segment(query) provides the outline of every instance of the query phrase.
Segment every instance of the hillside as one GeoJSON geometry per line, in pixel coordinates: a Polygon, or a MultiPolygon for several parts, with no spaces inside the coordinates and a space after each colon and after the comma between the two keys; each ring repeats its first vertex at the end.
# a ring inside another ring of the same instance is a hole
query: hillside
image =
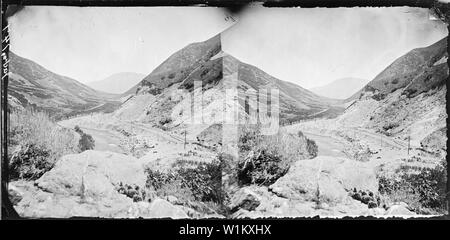
{"type": "Polygon", "coordinates": [[[190,44],[172,55],[146,77],[135,87],[126,93],[130,94],[135,93],[137,94],[126,101],[116,113],[120,118],[138,119],[145,122],[151,122],[168,121],[166,126],[178,126],[188,121],[192,113],[198,113],[201,109],[189,109],[191,96],[194,96],[194,101],[200,101],[200,90],[203,94],[203,120],[209,124],[220,122],[217,116],[221,114],[225,97],[225,90],[235,78],[239,79],[237,86],[239,99],[238,110],[244,114],[240,116],[246,118],[244,109],[245,99],[244,92],[250,89],[259,90],[257,89],[278,88],[280,95],[280,113],[281,121],[286,122],[316,117],[334,117],[344,109],[339,105],[339,101],[319,96],[295,84],[277,79],[251,65],[242,62],[221,50],[221,36],[217,35],[203,42],[190,44]],[[194,87],[194,81],[201,80],[203,86],[201,90],[194,87]],[[145,95],[151,95],[156,96],[150,100],[142,101],[145,95]]]}
{"type": "Polygon", "coordinates": [[[57,118],[65,116],[78,114],[93,109],[107,109],[112,110],[110,106],[115,106],[118,104],[113,100],[118,96],[98,91],[97,91],[73,79],[59,75],[48,70],[34,62],[10,52],[10,65],[8,92],[9,98],[8,104],[12,108],[32,107],[37,109],[46,111],[57,118]]]}
{"type": "Polygon", "coordinates": [[[141,81],[146,75],[138,73],[130,72],[120,72],[122,73],[117,73],[110,76],[104,79],[97,81],[87,83],[88,86],[96,90],[108,93],[121,94],[127,91],[141,81]]]}
{"type": "Polygon", "coordinates": [[[362,88],[368,81],[364,79],[358,78],[341,78],[319,87],[312,88],[309,90],[321,96],[337,99],[345,99],[350,97],[356,92],[362,88]]]}
{"type": "Polygon", "coordinates": [[[414,49],[397,59],[380,73],[362,89],[348,99],[350,101],[358,98],[367,93],[373,94],[375,99],[382,99],[387,95],[399,89],[405,90],[403,94],[411,97],[416,96],[421,93],[429,90],[444,83],[448,76],[448,66],[447,61],[448,57],[447,48],[447,37],[427,47],[414,49]]]}
{"type": "Polygon", "coordinates": [[[341,124],[369,128],[388,136],[392,136],[405,140],[410,138],[413,145],[426,147],[430,151],[438,151],[442,150],[440,142],[446,142],[445,134],[436,134],[446,130],[446,84],[449,75],[447,45],[447,37],[427,47],[415,49],[397,59],[362,89],[348,100],[350,105],[338,120],[341,124]],[[435,146],[430,145],[433,141],[435,146]]]}

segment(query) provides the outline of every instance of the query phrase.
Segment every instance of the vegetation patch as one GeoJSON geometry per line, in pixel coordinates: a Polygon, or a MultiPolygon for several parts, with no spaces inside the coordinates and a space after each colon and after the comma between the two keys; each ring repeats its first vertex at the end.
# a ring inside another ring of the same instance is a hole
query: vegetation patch
{"type": "Polygon", "coordinates": [[[280,130],[277,134],[271,135],[262,135],[259,126],[243,126],[240,132],[239,141],[240,158],[237,163],[236,168],[236,173],[240,185],[256,184],[261,185],[269,185],[273,183],[278,179],[286,174],[291,164],[298,160],[313,158],[317,156],[318,148],[314,141],[307,138],[300,131],[296,134],[289,133],[284,130],[280,130]]]}
{"type": "Polygon", "coordinates": [[[146,169],[147,179],[146,187],[155,192],[157,196],[162,197],[173,196],[182,201],[183,202],[195,201],[208,202],[222,203],[223,198],[222,183],[222,174],[220,161],[216,161],[209,163],[197,163],[195,167],[189,166],[185,166],[181,164],[175,169],[168,172],[161,172],[157,170],[146,169]]]}
{"type": "Polygon", "coordinates": [[[75,126],[74,129],[80,136],[80,140],[79,141],[78,146],[81,152],[94,149],[95,145],[95,141],[92,136],[83,132],[79,127],[80,126],[75,126]]]}
{"type": "Polygon", "coordinates": [[[446,212],[446,189],[447,173],[446,162],[444,158],[440,164],[433,168],[418,167],[408,168],[404,167],[396,173],[396,177],[378,176],[379,186],[379,193],[384,195],[392,202],[405,202],[416,212],[425,214],[434,213],[442,213],[446,212]]]}
{"type": "Polygon", "coordinates": [[[38,178],[51,169],[59,158],[64,155],[72,153],[76,153],[79,151],[76,140],[75,135],[71,130],[62,128],[55,124],[46,112],[39,112],[31,109],[27,109],[22,111],[12,111],[9,116],[8,143],[8,158],[10,163],[9,176],[12,180],[20,179],[33,180],[38,178]]]}

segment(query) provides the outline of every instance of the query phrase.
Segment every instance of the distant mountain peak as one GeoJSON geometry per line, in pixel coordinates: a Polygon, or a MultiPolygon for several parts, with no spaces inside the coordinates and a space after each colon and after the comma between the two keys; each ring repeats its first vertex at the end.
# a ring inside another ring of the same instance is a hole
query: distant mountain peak
{"type": "Polygon", "coordinates": [[[120,94],[125,92],[134,86],[142,80],[145,76],[145,74],[138,73],[132,72],[120,72],[111,75],[104,79],[97,81],[87,83],[87,85],[97,90],[109,93],[120,94]]]}
{"type": "Polygon", "coordinates": [[[337,99],[345,99],[351,96],[359,90],[366,84],[367,84],[368,80],[360,78],[347,77],[349,78],[343,78],[337,79],[329,83],[319,87],[316,87],[309,89],[313,92],[321,96],[337,99]]]}

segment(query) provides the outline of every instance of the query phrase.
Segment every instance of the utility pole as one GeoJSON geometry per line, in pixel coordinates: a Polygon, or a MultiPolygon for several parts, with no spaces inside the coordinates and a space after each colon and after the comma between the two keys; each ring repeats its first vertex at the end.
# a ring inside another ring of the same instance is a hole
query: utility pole
{"type": "Polygon", "coordinates": [[[408,144],[407,155],[409,155],[410,145],[410,136],[408,136],[408,144]]]}
{"type": "Polygon", "coordinates": [[[187,139],[186,141],[187,130],[185,130],[184,133],[184,149],[186,149],[186,145],[187,139]]]}

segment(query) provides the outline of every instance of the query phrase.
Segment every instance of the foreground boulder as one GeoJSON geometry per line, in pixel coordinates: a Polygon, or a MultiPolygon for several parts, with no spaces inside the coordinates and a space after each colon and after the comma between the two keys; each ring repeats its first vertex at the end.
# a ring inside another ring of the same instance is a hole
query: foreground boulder
{"type": "Polygon", "coordinates": [[[374,170],[364,163],[342,158],[320,156],[310,160],[304,160],[298,161],[292,166],[287,174],[279,179],[269,187],[269,190],[281,197],[306,201],[320,201],[329,204],[334,205],[348,201],[349,196],[348,191],[356,189],[377,193],[378,184],[374,170]]]}
{"type": "Polygon", "coordinates": [[[387,210],[385,214],[389,216],[403,216],[410,217],[418,214],[408,209],[408,205],[404,203],[399,203],[390,207],[387,210]]]}
{"type": "Polygon", "coordinates": [[[235,193],[232,198],[229,207],[233,212],[239,210],[237,209],[242,209],[246,210],[251,211],[257,208],[260,204],[261,200],[257,193],[253,192],[250,187],[244,187],[235,193]]]}
{"type": "Polygon", "coordinates": [[[241,205],[245,207],[235,209],[231,215],[231,218],[265,218],[306,217],[314,217],[316,216],[327,217],[362,216],[370,214],[369,208],[364,204],[348,197],[345,202],[335,205],[324,203],[318,203],[314,201],[309,201],[297,199],[290,199],[278,196],[268,190],[268,188],[264,186],[247,186],[234,194],[232,199],[258,199],[260,204],[253,208],[258,202],[250,201],[253,205],[241,205]],[[250,198],[240,198],[236,196],[250,196],[250,198]],[[245,206],[253,206],[250,208],[245,206]]]}
{"type": "Polygon", "coordinates": [[[169,202],[165,200],[159,198],[154,200],[150,203],[141,203],[140,206],[140,210],[138,215],[145,218],[167,218],[176,219],[189,218],[189,216],[183,210],[181,207],[174,205],[169,202]]]}
{"type": "Polygon", "coordinates": [[[15,192],[21,192],[21,200],[16,202],[16,209],[20,216],[30,218],[57,218],[80,217],[121,218],[188,218],[187,214],[181,208],[161,199],[155,199],[150,203],[145,201],[135,202],[124,194],[119,193],[117,186],[137,186],[142,189],[145,187],[146,179],[143,164],[133,157],[111,152],[87,151],[79,154],[66,155],[57,162],[53,169],[34,182],[13,182],[10,189],[15,189],[15,192]]]}
{"type": "Polygon", "coordinates": [[[120,183],[134,186],[145,187],[146,177],[143,166],[136,158],[117,153],[88,150],[82,153],[63,156],[55,165],[53,169],[46,173],[36,181],[37,186],[45,191],[64,195],[81,196],[94,199],[107,197],[111,194],[116,193],[115,185],[120,183]]]}

